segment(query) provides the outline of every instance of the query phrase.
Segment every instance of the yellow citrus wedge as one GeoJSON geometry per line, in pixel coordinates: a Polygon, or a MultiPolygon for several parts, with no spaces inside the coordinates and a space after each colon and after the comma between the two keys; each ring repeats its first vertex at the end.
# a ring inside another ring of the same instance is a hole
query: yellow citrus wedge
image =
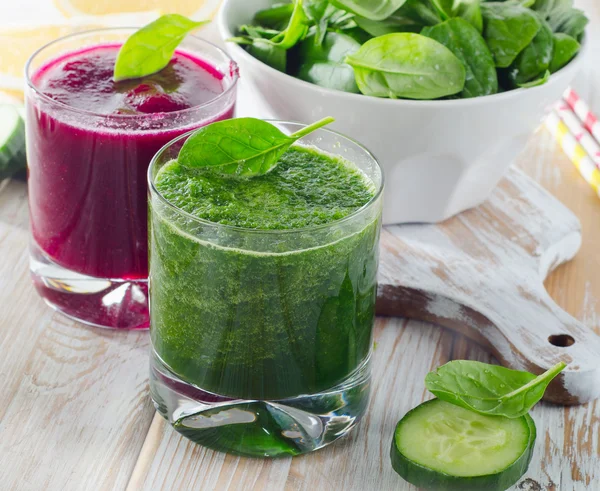
{"type": "Polygon", "coordinates": [[[198,20],[202,20],[212,18],[219,6],[221,0],[105,0],[101,1],[95,0],[54,0],[55,6],[67,17],[82,15],[94,16],[98,15],[115,14],[121,12],[141,12],[153,10],[159,10],[162,14],[171,13],[178,13],[198,20]]]}
{"type": "Polygon", "coordinates": [[[143,13],[110,15],[94,18],[87,17],[70,19],[66,25],[50,25],[19,27],[4,27],[0,29],[0,46],[7,46],[11,49],[0,49],[0,91],[6,92],[13,96],[22,99],[24,86],[24,67],[30,55],[46,44],[60,37],[76,32],[103,27],[141,26],[154,20],[160,15],[158,11],[152,11],[143,13]]]}

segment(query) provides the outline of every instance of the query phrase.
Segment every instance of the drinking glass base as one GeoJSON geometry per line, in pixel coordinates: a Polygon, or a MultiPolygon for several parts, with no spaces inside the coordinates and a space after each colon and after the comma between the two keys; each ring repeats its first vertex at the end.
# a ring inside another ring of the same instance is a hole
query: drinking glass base
{"type": "Polygon", "coordinates": [[[348,433],[361,419],[367,408],[370,389],[370,377],[369,360],[365,361],[352,375],[336,387],[320,393],[300,396],[279,400],[243,400],[226,397],[205,391],[178,378],[153,351],[151,357],[150,384],[151,395],[157,410],[178,432],[198,444],[219,451],[250,457],[274,457],[293,456],[311,452],[330,444],[348,433]]]}
{"type": "Polygon", "coordinates": [[[30,269],[33,282],[39,294],[50,307],[75,320],[96,327],[115,329],[147,329],[149,325],[148,300],[148,289],[147,280],[129,280],[97,278],[71,271],[57,264],[44,254],[36,244],[32,243],[30,249],[30,269]]]}

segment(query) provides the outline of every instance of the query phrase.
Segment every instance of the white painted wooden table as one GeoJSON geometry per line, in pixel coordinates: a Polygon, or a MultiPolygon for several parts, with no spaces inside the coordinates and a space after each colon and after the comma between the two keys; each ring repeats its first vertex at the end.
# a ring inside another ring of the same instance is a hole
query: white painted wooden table
{"type": "MultiPolygon", "coordinates": [[[[147,391],[148,337],[147,332],[111,332],[84,327],[49,310],[37,296],[28,279],[26,184],[13,180],[0,189],[0,383],[0,490],[8,490],[217,490],[414,490],[396,475],[389,464],[388,451],[394,425],[404,413],[427,397],[422,381],[429,370],[453,358],[492,360],[483,350],[461,336],[427,324],[399,319],[379,319],[376,326],[375,384],[368,416],[350,437],[310,456],[275,460],[252,460],[221,454],[196,446],[178,435],[155,414],[147,391]]],[[[558,269],[547,281],[547,289],[562,307],[600,333],[600,203],[544,129],[534,136],[519,165],[578,214],[584,226],[584,244],[576,260],[558,269]]],[[[514,489],[532,491],[600,490],[600,401],[585,406],[565,408],[541,403],[533,412],[540,431],[530,471],[514,489]]],[[[594,21],[590,29],[592,46],[586,77],[576,86],[600,114],[600,1],[580,0],[594,21]]],[[[35,5],[33,0],[0,4],[0,18],[29,11],[22,4],[35,5]]]]}

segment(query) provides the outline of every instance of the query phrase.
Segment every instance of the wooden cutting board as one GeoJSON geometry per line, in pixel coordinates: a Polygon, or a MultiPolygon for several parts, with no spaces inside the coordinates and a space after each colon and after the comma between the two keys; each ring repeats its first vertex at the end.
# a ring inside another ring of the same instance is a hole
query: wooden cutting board
{"type": "Polygon", "coordinates": [[[382,251],[378,300],[378,314],[407,317],[430,322],[458,331],[487,347],[506,366],[539,374],[560,361],[568,362],[568,367],[552,384],[546,394],[546,400],[563,404],[580,404],[600,397],[600,337],[559,307],[546,292],[543,282],[548,274],[559,265],[573,258],[580,248],[582,239],[580,221],[561,203],[521,171],[513,167],[486,204],[437,225],[418,224],[386,227],[382,233],[382,251]]]}

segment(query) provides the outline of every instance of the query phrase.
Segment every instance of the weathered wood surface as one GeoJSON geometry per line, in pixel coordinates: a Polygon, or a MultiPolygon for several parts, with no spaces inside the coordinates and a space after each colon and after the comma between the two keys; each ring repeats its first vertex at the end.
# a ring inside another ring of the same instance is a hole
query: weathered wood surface
{"type": "MultiPolygon", "coordinates": [[[[393,318],[377,320],[374,374],[376,383],[367,419],[348,438],[310,456],[272,461],[244,459],[205,450],[180,437],[155,415],[147,392],[147,336],[143,333],[114,333],[83,327],[49,310],[37,296],[28,279],[26,190],[23,182],[12,182],[0,190],[0,347],[3,355],[0,360],[0,470],[0,490],[76,490],[196,490],[309,490],[406,491],[415,490],[392,472],[387,456],[394,424],[406,411],[427,397],[422,378],[432,368],[456,357],[491,361],[487,352],[465,337],[424,323],[393,318]]],[[[584,239],[579,255],[550,275],[545,284],[552,298],[567,312],[600,334],[600,203],[544,129],[537,134],[520,160],[520,166],[568,206],[582,222],[584,239]]],[[[540,433],[528,475],[513,489],[521,491],[572,491],[600,489],[600,401],[585,405],[563,408],[542,402],[533,412],[540,433]]],[[[600,112],[600,4],[595,0],[579,1],[593,17],[591,51],[596,61],[588,63],[588,79],[576,85],[584,97],[600,112]]]]}
{"type": "Polygon", "coordinates": [[[432,322],[459,331],[488,347],[503,364],[512,368],[541,373],[562,360],[570,366],[548,388],[546,397],[550,401],[565,404],[583,403],[600,397],[600,338],[589,328],[562,310],[548,295],[543,284],[549,272],[575,256],[582,242],[580,223],[576,216],[550,194],[517,169],[511,169],[486,203],[437,225],[410,225],[386,227],[382,234],[382,253],[378,307],[378,313],[432,322]]]}

